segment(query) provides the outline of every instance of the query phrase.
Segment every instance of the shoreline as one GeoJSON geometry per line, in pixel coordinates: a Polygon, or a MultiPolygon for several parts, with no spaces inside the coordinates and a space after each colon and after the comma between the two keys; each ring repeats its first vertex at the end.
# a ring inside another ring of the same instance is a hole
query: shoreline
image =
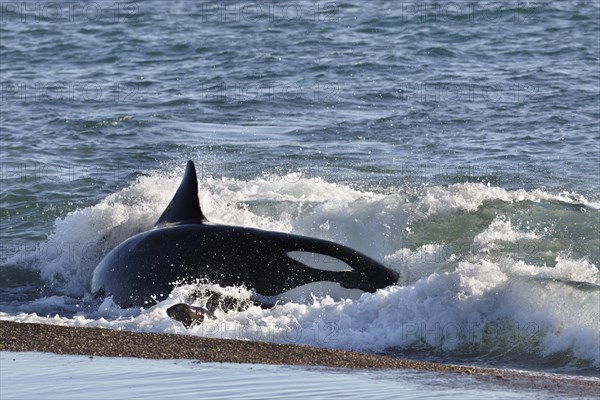
{"type": "Polygon", "coordinates": [[[206,338],[202,337],[164,333],[148,333],[121,331],[102,328],[70,327],[32,323],[20,323],[0,320],[0,351],[25,352],[48,352],[63,355],[79,355],[113,357],[127,357],[153,359],[187,359],[202,362],[222,362],[248,364],[264,364],[298,366],[314,366],[351,369],[396,369],[471,375],[480,381],[517,388],[551,391],[556,394],[579,395],[595,395],[600,392],[600,378],[563,377],[510,370],[456,365],[404,359],[382,355],[299,345],[276,344],[264,342],[206,338]]]}

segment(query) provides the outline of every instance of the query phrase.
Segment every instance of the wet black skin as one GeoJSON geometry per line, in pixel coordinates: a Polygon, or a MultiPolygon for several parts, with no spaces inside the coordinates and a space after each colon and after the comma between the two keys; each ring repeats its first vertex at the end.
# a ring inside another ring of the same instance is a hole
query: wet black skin
{"type": "Polygon", "coordinates": [[[348,247],[330,241],[290,234],[242,227],[212,224],[207,221],[201,213],[197,198],[197,182],[193,164],[190,160],[183,181],[174,198],[159,220],[156,228],[129,238],[114,249],[101,261],[94,271],[91,288],[95,295],[113,296],[113,301],[122,307],[148,306],[167,297],[176,282],[193,282],[198,279],[226,286],[243,285],[265,296],[273,296],[302,285],[320,281],[338,282],[344,288],[355,288],[370,292],[395,284],[398,279],[398,274],[365,255],[348,247]],[[286,253],[300,251],[326,255],[342,261],[353,269],[348,271],[329,271],[312,268],[289,257],[286,253]]]}

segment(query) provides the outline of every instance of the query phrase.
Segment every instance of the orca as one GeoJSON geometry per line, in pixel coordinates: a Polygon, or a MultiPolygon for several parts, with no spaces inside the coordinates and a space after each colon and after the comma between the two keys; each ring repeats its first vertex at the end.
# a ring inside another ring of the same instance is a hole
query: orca
{"type": "Polygon", "coordinates": [[[91,293],[97,296],[112,296],[113,301],[121,307],[149,307],[167,298],[177,284],[201,281],[226,286],[244,286],[260,296],[276,296],[311,283],[330,282],[347,289],[358,289],[362,292],[374,292],[378,289],[393,285],[398,281],[398,273],[384,266],[377,261],[351,248],[331,241],[292,234],[245,227],[215,224],[208,221],[201,210],[198,195],[198,184],[194,163],[189,160],[181,183],[174,196],[152,229],[129,238],[108,253],[95,268],[91,283],[91,293]],[[321,268],[308,261],[314,255],[338,262],[343,267],[321,268]]]}

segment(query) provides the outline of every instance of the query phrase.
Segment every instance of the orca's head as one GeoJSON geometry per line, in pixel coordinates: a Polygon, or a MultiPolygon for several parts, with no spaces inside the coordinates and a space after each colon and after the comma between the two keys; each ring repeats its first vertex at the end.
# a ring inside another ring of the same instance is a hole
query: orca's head
{"type": "Polygon", "coordinates": [[[396,284],[399,278],[399,273],[384,266],[375,260],[367,256],[349,248],[335,244],[330,244],[330,246],[321,253],[298,251],[287,252],[287,255],[291,258],[314,270],[326,271],[324,276],[326,280],[334,281],[344,288],[349,289],[359,289],[363,291],[372,293],[379,289],[394,285],[396,284]],[[323,254],[327,250],[328,255],[323,254]]]}
{"type": "Polygon", "coordinates": [[[376,262],[369,262],[367,268],[362,268],[342,273],[339,282],[342,287],[347,288],[356,288],[366,292],[374,293],[376,290],[397,284],[399,277],[399,273],[376,262]]]}

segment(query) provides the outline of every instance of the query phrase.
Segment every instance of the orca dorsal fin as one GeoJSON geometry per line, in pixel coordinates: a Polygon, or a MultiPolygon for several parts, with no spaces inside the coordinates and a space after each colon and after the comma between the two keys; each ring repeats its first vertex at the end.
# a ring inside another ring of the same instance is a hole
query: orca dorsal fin
{"type": "Polygon", "coordinates": [[[186,221],[202,222],[206,220],[201,210],[198,195],[198,185],[195,167],[193,162],[190,159],[187,163],[185,173],[181,183],[174,196],[158,220],[155,225],[167,223],[174,223],[186,221]]]}

